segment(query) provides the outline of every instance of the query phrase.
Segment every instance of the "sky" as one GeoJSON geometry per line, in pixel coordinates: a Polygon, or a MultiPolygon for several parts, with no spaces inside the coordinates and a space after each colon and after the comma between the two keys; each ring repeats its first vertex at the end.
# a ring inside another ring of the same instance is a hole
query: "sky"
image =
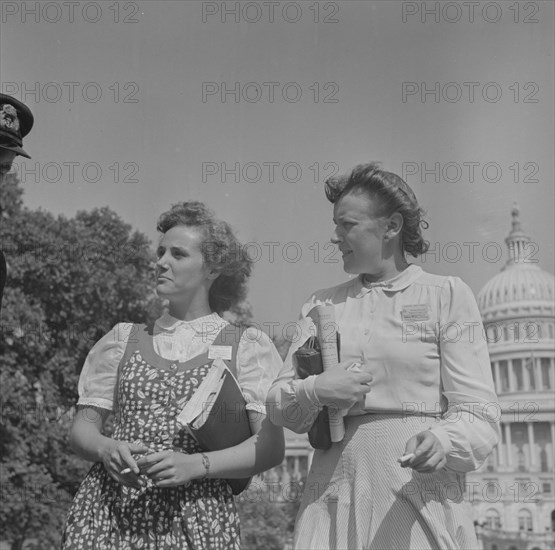
{"type": "Polygon", "coordinates": [[[522,225],[534,243],[529,255],[543,268],[554,273],[554,4],[550,2],[439,2],[378,1],[216,2],[159,0],[128,2],[2,2],[0,26],[0,90],[26,102],[35,114],[35,126],[24,143],[33,160],[18,158],[15,165],[25,190],[25,205],[67,215],[107,204],[127,222],[156,242],[155,219],[175,202],[201,199],[232,225],[256,262],[249,295],[256,321],[285,324],[297,318],[302,303],[314,290],[346,281],[339,252],[328,242],[333,231],[332,210],[323,193],[323,181],[333,173],[347,173],[357,164],[374,160],[405,178],[426,211],[432,252],[417,262],[430,272],[460,276],[476,292],[504,266],[513,203],[519,203],[522,225]]]}

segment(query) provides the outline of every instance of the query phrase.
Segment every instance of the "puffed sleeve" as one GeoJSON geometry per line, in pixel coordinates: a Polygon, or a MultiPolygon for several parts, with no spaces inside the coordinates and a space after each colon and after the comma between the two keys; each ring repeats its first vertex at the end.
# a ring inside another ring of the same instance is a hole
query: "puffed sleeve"
{"type": "Polygon", "coordinates": [[[237,377],[247,403],[247,410],[257,411],[262,414],[267,414],[265,405],[269,387],[280,371],[282,364],[281,358],[273,343],[266,333],[254,327],[248,327],[244,332],[238,347],[237,356],[237,377]]]}
{"type": "Polygon", "coordinates": [[[114,391],[117,380],[117,373],[119,364],[123,356],[133,324],[127,323],[120,323],[104,336],[93,346],[86,359],[79,379],[78,388],[79,398],[78,405],[93,406],[109,410],[113,410],[114,391]]]}
{"type": "Polygon", "coordinates": [[[432,428],[433,433],[438,437],[447,453],[447,468],[460,472],[467,472],[475,470],[480,467],[499,441],[499,407],[494,388],[486,339],[480,314],[474,297],[469,287],[458,278],[450,276],[441,291],[440,317],[440,365],[442,398],[447,401],[447,409],[439,423],[432,428]]]}
{"type": "Polygon", "coordinates": [[[311,319],[306,316],[315,303],[310,299],[302,308],[300,317],[297,326],[295,340],[291,346],[283,366],[277,378],[272,385],[268,394],[267,407],[267,414],[273,424],[285,427],[297,433],[305,433],[310,429],[322,407],[317,398],[314,391],[314,384],[316,376],[310,376],[302,380],[298,379],[296,374],[294,352],[305,343],[308,338],[316,334],[316,329],[311,319]]]}

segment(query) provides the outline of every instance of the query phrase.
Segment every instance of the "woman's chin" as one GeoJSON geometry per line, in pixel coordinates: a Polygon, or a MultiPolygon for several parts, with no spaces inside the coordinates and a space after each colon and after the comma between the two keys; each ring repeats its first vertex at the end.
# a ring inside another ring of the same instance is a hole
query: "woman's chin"
{"type": "Polygon", "coordinates": [[[351,274],[355,274],[359,273],[359,272],[353,264],[354,263],[350,262],[348,258],[343,258],[343,268],[345,272],[351,274]]]}
{"type": "Polygon", "coordinates": [[[359,275],[367,272],[364,267],[359,266],[351,264],[347,263],[349,262],[344,262],[344,264],[343,268],[346,273],[353,275],[359,275]]]}
{"type": "Polygon", "coordinates": [[[164,283],[160,283],[156,285],[155,291],[157,295],[161,298],[165,298],[169,297],[170,293],[169,294],[167,287],[166,289],[164,283]]]}

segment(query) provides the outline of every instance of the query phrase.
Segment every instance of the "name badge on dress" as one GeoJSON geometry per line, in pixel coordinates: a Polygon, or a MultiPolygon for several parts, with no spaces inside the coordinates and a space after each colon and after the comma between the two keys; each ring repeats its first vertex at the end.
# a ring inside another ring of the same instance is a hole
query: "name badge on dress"
{"type": "Polygon", "coordinates": [[[429,310],[429,306],[426,304],[420,304],[416,305],[409,305],[403,306],[401,313],[403,321],[407,322],[424,321],[429,320],[430,316],[429,310]]]}
{"type": "Polygon", "coordinates": [[[213,359],[232,360],[232,346],[210,345],[208,352],[208,359],[213,359]]]}

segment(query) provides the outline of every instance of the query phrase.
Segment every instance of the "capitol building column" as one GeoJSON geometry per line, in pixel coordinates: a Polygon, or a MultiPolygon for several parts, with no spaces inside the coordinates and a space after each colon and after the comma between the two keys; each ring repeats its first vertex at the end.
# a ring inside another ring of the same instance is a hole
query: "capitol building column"
{"type": "Polygon", "coordinates": [[[505,448],[506,453],[507,465],[511,470],[513,465],[512,456],[512,445],[511,432],[510,428],[511,426],[509,422],[505,422],[503,426],[505,432],[506,450],[505,448]]]}
{"type": "Polygon", "coordinates": [[[542,388],[542,384],[541,367],[540,361],[534,358],[534,362],[535,382],[535,389],[539,390],[542,388]]]}
{"type": "Polygon", "coordinates": [[[497,395],[499,395],[500,394],[502,390],[500,374],[499,364],[496,360],[496,362],[494,362],[494,372],[495,390],[497,395]]]}
{"type": "Polygon", "coordinates": [[[513,368],[513,363],[512,359],[509,359],[508,362],[509,385],[509,391],[513,392],[517,390],[517,386],[515,378],[515,376],[513,368]]]}
{"type": "Polygon", "coordinates": [[[531,471],[538,471],[537,457],[535,441],[534,434],[534,430],[533,423],[529,422],[527,425],[528,437],[529,461],[529,467],[531,471]]]}
{"type": "MultiPolygon", "coordinates": [[[[496,448],[497,456],[498,458],[496,466],[498,467],[500,471],[505,471],[507,462],[506,461],[506,444],[503,443],[503,437],[501,437],[498,445],[496,448]]],[[[503,430],[505,425],[504,423],[500,423],[500,430],[503,430]]]]}

